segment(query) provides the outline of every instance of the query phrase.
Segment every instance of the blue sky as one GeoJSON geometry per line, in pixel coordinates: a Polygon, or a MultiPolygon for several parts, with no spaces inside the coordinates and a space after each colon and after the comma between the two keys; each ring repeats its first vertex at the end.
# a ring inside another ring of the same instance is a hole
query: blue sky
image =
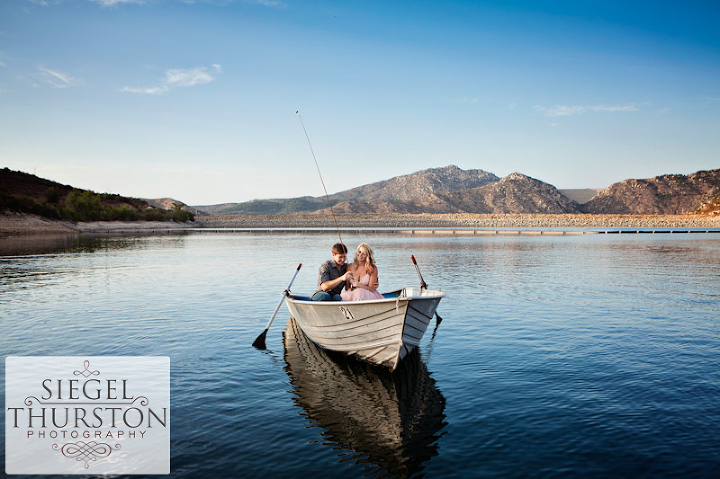
{"type": "Polygon", "coordinates": [[[82,188],[139,197],[172,197],[193,205],[324,194],[296,110],[300,111],[330,193],[420,170],[454,164],[464,169],[479,168],[503,176],[517,171],[562,188],[601,188],[625,179],[720,168],[720,4],[716,1],[394,1],[194,0],[3,0],[0,4],[0,165],[82,188]]]}

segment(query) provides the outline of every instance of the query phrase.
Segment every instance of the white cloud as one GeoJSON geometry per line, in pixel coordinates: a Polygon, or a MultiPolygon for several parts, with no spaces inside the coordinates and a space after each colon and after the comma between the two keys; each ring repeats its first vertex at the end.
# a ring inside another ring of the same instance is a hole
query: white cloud
{"type": "Polygon", "coordinates": [[[631,112],[638,111],[638,109],[635,105],[631,105],[619,106],[593,106],[587,107],[589,111],[598,112],[631,112]]]}
{"type": "MultiPolygon", "coordinates": [[[[287,3],[283,1],[277,0],[238,0],[241,2],[246,4],[257,5],[273,8],[283,8],[287,7],[287,3]]],[[[204,4],[219,5],[223,6],[239,1],[237,0],[180,0],[181,2],[189,5],[200,4],[204,4]]]]}
{"type": "Polygon", "coordinates": [[[169,88],[164,85],[163,86],[149,87],[124,87],[121,91],[126,92],[141,94],[145,94],[154,95],[165,93],[169,88]]]}
{"type": "Polygon", "coordinates": [[[67,74],[63,73],[53,70],[42,67],[38,67],[38,69],[41,73],[42,80],[56,88],[64,88],[78,83],[79,80],[67,74]]]}
{"type": "Polygon", "coordinates": [[[144,0],[89,0],[102,5],[100,6],[109,7],[114,6],[120,4],[141,4],[145,3],[144,0]]]}
{"type": "Polygon", "coordinates": [[[269,7],[285,7],[286,3],[281,1],[275,0],[245,0],[246,3],[250,3],[264,6],[269,7]]]}
{"type": "Polygon", "coordinates": [[[548,108],[537,105],[533,108],[551,117],[566,116],[571,116],[583,114],[589,112],[630,112],[639,111],[638,107],[633,104],[628,105],[610,106],[601,105],[587,106],[576,105],[574,106],[558,105],[548,108]]]}
{"type": "Polygon", "coordinates": [[[163,94],[176,87],[190,87],[209,83],[215,80],[213,73],[218,73],[222,72],[222,66],[219,64],[212,64],[212,71],[208,71],[208,67],[198,67],[191,69],[170,69],[165,71],[165,79],[161,85],[146,87],[124,87],[121,91],[140,94],[155,95],[163,94]]]}
{"type": "Polygon", "coordinates": [[[165,84],[169,86],[177,86],[188,87],[212,82],[214,79],[207,71],[206,67],[201,67],[190,70],[176,69],[167,70],[166,75],[165,84]]]}

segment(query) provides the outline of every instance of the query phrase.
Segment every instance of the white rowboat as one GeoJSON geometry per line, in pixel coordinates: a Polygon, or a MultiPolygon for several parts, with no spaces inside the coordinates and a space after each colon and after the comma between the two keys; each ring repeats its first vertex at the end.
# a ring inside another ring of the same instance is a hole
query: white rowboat
{"type": "Polygon", "coordinates": [[[383,294],[383,299],[345,302],[331,301],[313,301],[308,297],[289,294],[285,300],[291,314],[305,334],[316,344],[326,349],[355,356],[363,360],[395,370],[402,359],[419,344],[439,304],[445,293],[426,289],[405,288],[383,294]]]}

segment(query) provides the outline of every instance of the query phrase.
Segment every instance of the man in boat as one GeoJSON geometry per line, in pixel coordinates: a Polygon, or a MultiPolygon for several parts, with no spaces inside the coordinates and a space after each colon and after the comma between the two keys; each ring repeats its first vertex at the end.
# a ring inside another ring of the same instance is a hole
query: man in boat
{"type": "Polygon", "coordinates": [[[325,262],[320,266],[318,280],[318,284],[316,292],[312,295],[312,300],[317,301],[341,301],[341,293],[346,284],[346,280],[351,277],[351,272],[347,271],[347,248],[341,243],[335,243],[332,248],[332,255],[333,259],[325,262]]]}

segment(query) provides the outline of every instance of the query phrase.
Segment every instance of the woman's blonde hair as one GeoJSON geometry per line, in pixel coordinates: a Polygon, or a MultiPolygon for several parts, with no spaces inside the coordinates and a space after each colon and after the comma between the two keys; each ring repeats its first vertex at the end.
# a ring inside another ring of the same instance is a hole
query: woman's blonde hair
{"type": "Polygon", "coordinates": [[[375,267],[375,263],[373,251],[367,243],[361,243],[357,248],[355,256],[353,262],[356,263],[358,262],[358,258],[357,254],[362,248],[366,255],[366,259],[365,263],[366,269],[372,269],[372,267],[375,267]]]}

